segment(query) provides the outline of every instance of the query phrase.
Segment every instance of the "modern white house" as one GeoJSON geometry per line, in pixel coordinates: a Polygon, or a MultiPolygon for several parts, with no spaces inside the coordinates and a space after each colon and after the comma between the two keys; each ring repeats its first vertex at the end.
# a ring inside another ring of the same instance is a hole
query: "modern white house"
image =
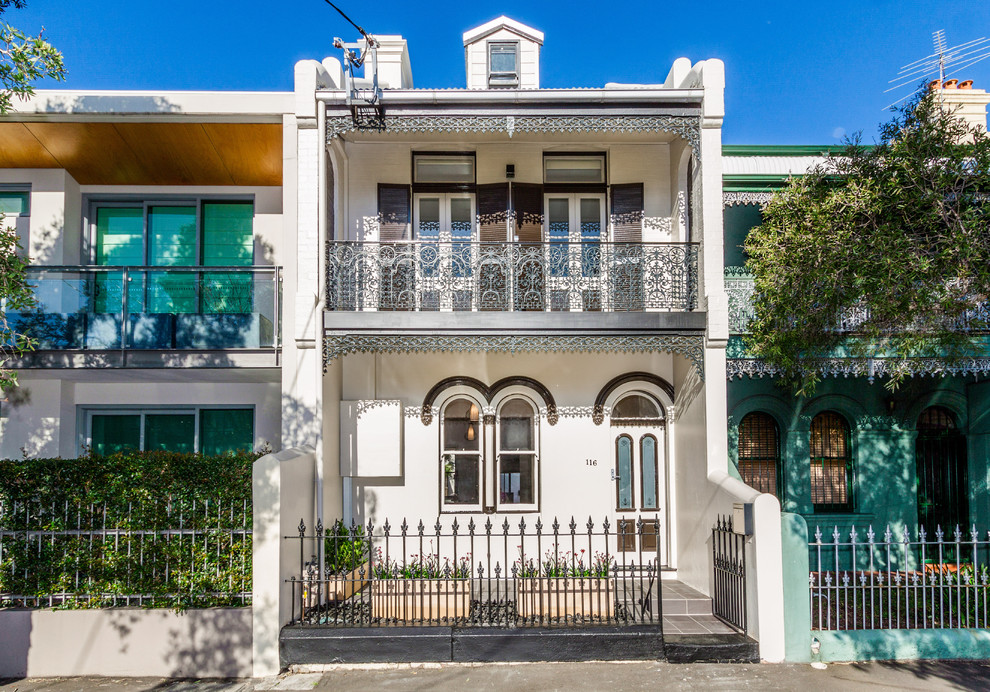
{"type": "MultiPolygon", "coordinates": [[[[75,456],[88,448],[104,453],[127,447],[213,452],[242,448],[304,451],[307,473],[281,479],[267,536],[276,541],[298,523],[381,525],[497,525],[605,524],[608,549],[623,560],[652,553],[663,580],[708,597],[714,593],[713,525],[736,512],[736,532],[746,538],[744,626],[766,660],[784,657],[779,502],[729,474],[725,374],[730,315],[723,281],[722,176],[723,63],[679,58],[651,84],[606,84],[598,88],[541,88],[542,32],[502,16],[464,33],[465,89],[414,88],[408,44],[398,35],[343,46],[352,56],[297,63],[294,93],[40,92],[0,121],[0,203],[31,257],[41,308],[12,318],[38,334],[40,347],[17,362],[21,386],[0,407],[0,457],[75,456]]],[[[259,639],[287,624],[285,585],[294,551],[255,553],[255,670],[259,671],[259,639]]]]}

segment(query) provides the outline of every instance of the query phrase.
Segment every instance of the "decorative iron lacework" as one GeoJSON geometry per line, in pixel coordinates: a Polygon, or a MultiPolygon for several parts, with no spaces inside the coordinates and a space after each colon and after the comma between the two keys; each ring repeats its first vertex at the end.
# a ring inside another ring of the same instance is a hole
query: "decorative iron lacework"
{"type": "Polygon", "coordinates": [[[522,335],[410,335],[392,334],[376,335],[354,334],[325,334],[323,351],[324,373],[332,361],[345,355],[357,353],[385,353],[400,354],[450,352],[553,353],[561,352],[609,353],[645,353],[670,352],[684,356],[694,365],[700,378],[704,378],[704,336],[662,335],[573,336],[569,335],[542,336],[522,335]]]}
{"type": "Polygon", "coordinates": [[[728,299],[729,325],[729,332],[735,334],[747,333],[750,321],[754,318],[754,281],[752,276],[745,267],[729,266],[724,269],[724,284],[728,299]]]}
{"type": "MultiPolygon", "coordinates": [[[[642,133],[665,132],[677,135],[689,142],[696,152],[700,147],[700,120],[699,116],[673,115],[552,115],[530,116],[508,115],[502,116],[486,115],[386,115],[381,131],[388,133],[493,133],[506,132],[510,137],[517,133],[642,133]]],[[[326,117],[327,142],[348,132],[355,131],[357,127],[350,115],[326,117]]]]}
{"type": "Polygon", "coordinates": [[[745,205],[749,204],[756,205],[762,205],[769,201],[773,193],[762,191],[723,191],[723,206],[728,207],[738,205],[745,205]]]}
{"type": "Polygon", "coordinates": [[[600,242],[526,243],[497,243],[417,241],[394,243],[338,241],[326,244],[327,310],[347,312],[469,310],[503,312],[565,310],[641,312],[647,310],[693,311],[698,306],[698,245],[693,243],[604,243],[600,242]]]}
{"type": "MultiPolygon", "coordinates": [[[[825,377],[866,377],[872,385],[875,379],[893,375],[902,362],[881,358],[826,358],[814,360],[814,364],[819,374],[825,377]]],[[[990,357],[978,357],[959,360],[954,363],[948,363],[936,358],[923,358],[909,359],[907,363],[907,376],[912,377],[937,377],[977,375],[990,373],[990,357]]],[[[747,376],[751,378],[775,377],[781,374],[778,369],[759,359],[728,359],[726,365],[727,379],[740,378],[747,376]]]]}

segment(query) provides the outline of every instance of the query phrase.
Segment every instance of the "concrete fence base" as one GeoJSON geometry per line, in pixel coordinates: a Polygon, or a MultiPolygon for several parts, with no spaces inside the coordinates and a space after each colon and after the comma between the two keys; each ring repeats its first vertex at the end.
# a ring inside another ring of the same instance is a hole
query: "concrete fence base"
{"type": "Polygon", "coordinates": [[[46,677],[79,675],[189,677],[249,677],[252,673],[252,620],[250,608],[223,608],[192,610],[180,614],[169,610],[115,609],[61,611],[21,609],[0,609],[0,677],[46,677]]]}

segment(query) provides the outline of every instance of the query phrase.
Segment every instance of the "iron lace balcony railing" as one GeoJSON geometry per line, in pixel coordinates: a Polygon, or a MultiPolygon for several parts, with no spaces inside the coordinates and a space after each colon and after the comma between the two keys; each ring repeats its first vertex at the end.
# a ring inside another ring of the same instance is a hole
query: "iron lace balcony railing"
{"type": "Polygon", "coordinates": [[[194,349],[209,350],[278,348],[280,336],[280,267],[262,267],[34,266],[27,269],[27,279],[38,301],[35,310],[6,313],[12,330],[37,339],[37,350],[149,350],[194,349]]]}
{"type": "Polygon", "coordinates": [[[326,243],[327,311],[490,311],[503,312],[534,311],[692,311],[698,307],[698,243],[614,243],[594,242],[494,243],[455,241],[374,242],[338,241],[326,243]]]}

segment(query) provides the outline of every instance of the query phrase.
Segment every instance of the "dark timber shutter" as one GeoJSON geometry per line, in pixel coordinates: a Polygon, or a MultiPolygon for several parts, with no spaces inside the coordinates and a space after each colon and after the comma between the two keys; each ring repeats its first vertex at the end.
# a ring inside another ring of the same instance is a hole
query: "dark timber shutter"
{"type": "Polygon", "coordinates": [[[512,187],[512,195],[517,237],[520,242],[540,242],[542,238],[543,216],[543,186],[539,184],[514,183],[512,187]]]}
{"type": "Polygon", "coordinates": [[[476,194],[479,226],[479,240],[483,242],[505,242],[508,238],[508,214],[509,204],[508,183],[478,185],[476,194]]]}
{"type": "Polygon", "coordinates": [[[380,232],[380,240],[384,242],[392,242],[411,239],[411,208],[410,201],[411,197],[409,187],[404,185],[379,184],[378,193],[380,232]]]}
{"type": "Polygon", "coordinates": [[[642,242],[642,236],[644,212],[644,190],[642,182],[631,184],[612,184],[611,189],[612,197],[611,220],[613,228],[613,242],[626,243],[642,242]]]}

